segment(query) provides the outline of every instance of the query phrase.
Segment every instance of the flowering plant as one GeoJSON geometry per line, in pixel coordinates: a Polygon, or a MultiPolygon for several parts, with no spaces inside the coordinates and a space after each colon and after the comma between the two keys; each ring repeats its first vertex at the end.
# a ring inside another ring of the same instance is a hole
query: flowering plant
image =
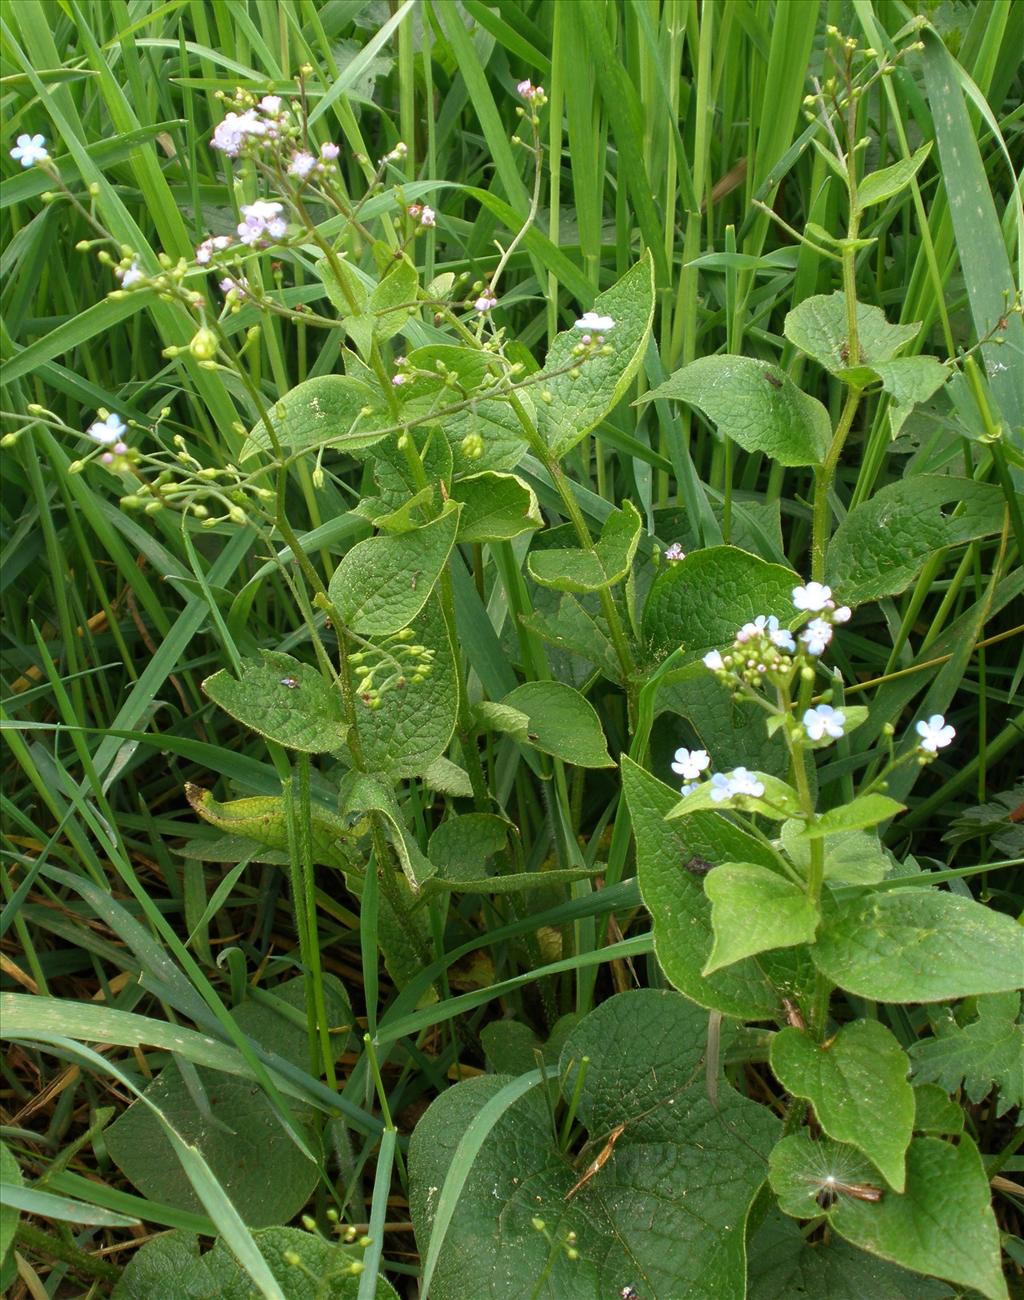
{"type": "MultiPolygon", "coordinates": [[[[952,261],[949,232],[1002,164],[994,146],[948,212],[939,196],[967,164],[942,144],[967,80],[932,30],[880,31],[868,48],[822,29],[798,133],[802,76],[743,119],[741,171],[731,122],[791,60],[792,20],[705,6],[677,29],[672,6],[625,6],[609,26],[596,6],[392,5],[136,6],[126,29],[116,5],[59,71],[35,0],[9,96],[18,106],[4,211],[11,214],[9,497],[26,501],[10,546],[30,617],[13,622],[12,753],[20,774],[5,912],[24,948],[4,947],[17,1161],[41,1185],[24,1189],[0,1148],[15,1211],[54,1211],[90,1231],[51,1237],[22,1222],[0,1287],[49,1257],[129,1300],[169,1277],[196,1294],[392,1296],[416,1240],[423,1297],[788,1295],[787,1288],[914,1297],[945,1284],[1004,1300],[998,1228],[1011,1229],[1019,1073],[1021,949],[1012,795],[963,813],[951,851],[936,829],[947,808],[998,782],[1018,733],[1011,608],[1024,587],[1014,428],[1024,404],[1003,361],[1024,343],[1019,301],[957,236],[977,344],[958,352],[941,291],[926,313],[917,292],[952,261]],[[915,75],[914,132],[941,106],[934,143],[912,154],[887,92],[915,75]],[[133,1227],[178,1225],[138,1248],[124,1275],[89,1234],[133,1227]],[[80,252],[78,275],[54,276],[47,243],[58,229],[80,252]],[[131,127],[151,65],[160,120],[131,127]],[[212,21],[240,32],[238,58],[204,44],[212,21]],[[39,1142],[26,1138],[38,1091],[55,1099],[39,1142]],[[92,105],[105,129],[83,138],[71,108],[92,105]],[[113,1110],[93,1106],[104,1072],[118,1081],[113,1110]],[[694,56],[687,115],[674,68],[694,56]],[[718,45],[744,54],[730,78],[718,45]]],[[[995,85],[1013,78],[977,21],[966,44],[995,85]]],[[[986,257],[1011,226],[992,219],[986,257]]]]}

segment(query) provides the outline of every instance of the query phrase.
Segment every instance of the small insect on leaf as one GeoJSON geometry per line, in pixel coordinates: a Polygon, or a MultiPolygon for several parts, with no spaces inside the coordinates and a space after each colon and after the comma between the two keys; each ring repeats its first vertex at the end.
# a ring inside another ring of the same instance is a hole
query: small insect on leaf
{"type": "Polygon", "coordinates": [[[619,1295],[621,1300],[640,1300],[638,1291],[631,1285],[627,1285],[621,1289],[619,1295]]]}
{"type": "Polygon", "coordinates": [[[695,855],[690,857],[684,863],[684,869],[693,874],[699,876],[703,876],[710,872],[713,868],[714,864],[703,858],[695,855]]]}
{"type": "Polygon", "coordinates": [[[620,1124],[613,1129],[608,1136],[605,1145],[594,1160],[589,1164],[581,1177],[566,1194],[563,1199],[568,1200],[593,1177],[598,1173],[611,1157],[616,1143],[626,1128],[626,1124],[620,1124]]]}
{"type": "Polygon", "coordinates": [[[783,381],[776,375],[766,369],[764,376],[769,383],[775,388],[780,389],[783,387],[783,381]]]}
{"type": "Polygon", "coordinates": [[[298,680],[293,677],[287,676],[280,679],[280,684],[289,689],[296,689],[300,686],[298,680]]]}
{"type": "Polygon", "coordinates": [[[868,1184],[846,1183],[830,1175],[823,1180],[823,1184],[815,1196],[815,1200],[819,1207],[825,1210],[831,1209],[842,1195],[868,1202],[879,1202],[882,1198],[884,1189],[868,1184]]]}
{"type": "Polygon", "coordinates": [[[806,1030],[806,1023],[799,1009],[794,1002],[787,998],[783,998],[782,1003],[785,1013],[785,1017],[787,1022],[790,1026],[799,1030],[806,1030]]]}

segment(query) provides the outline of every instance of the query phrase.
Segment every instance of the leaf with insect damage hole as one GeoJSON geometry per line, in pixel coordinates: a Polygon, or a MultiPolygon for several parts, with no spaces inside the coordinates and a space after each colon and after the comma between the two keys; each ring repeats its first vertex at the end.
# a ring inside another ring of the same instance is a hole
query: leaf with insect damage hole
{"type": "Polygon", "coordinates": [[[926,562],[936,551],[1000,532],[1003,525],[1006,503],[1000,486],[950,476],[923,475],[902,479],[879,490],[874,496],[851,511],[836,530],[828,552],[828,580],[841,600],[852,605],[901,593],[909,587],[926,562]]]}
{"type": "MultiPolygon", "coordinates": [[[[794,345],[829,371],[840,374],[850,368],[851,360],[848,349],[848,331],[846,297],[842,290],[829,295],[816,295],[806,298],[787,314],[784,324],[785,337],[794,345]]],[[[858,364],[872,367],[877,364],[890,361],[918,335],[921,322],[895,325],[889,323],[881,309],[872,305],[856,303],[856,314],[859,351],[858,364]]]]}
{"type": "MultiPolygon", "coordinates": [[[[707,1047],[707,1014],[675,992],[640,990],[612,997],[578,1024],[564,1045],[557,1075],[567,1100],[581,1081],[577,1117],[588,1137],[575,1159],[555,1142],[543,1093],[536,1088],[510,1105],[491,1130],[467,1174],[443,1245],[430,1294],[436,1300],[456,1300],[485,1295],[492,1300],[523,1300],[551,1268],[537,1294],[547,1300],[603,1300],[631,1285],[646,1300],[676,1300],[687,1295],[739,1300],[745,1295],[745,1222],[764,1175],[766,1154],[780,1129],[777,1119],[718,1079],[717,1108],[708,1097],[704,1058],[707,1047]],[[563,1241],[567,1232],[576,1232],[574,1261],[548,1243],[563,1241]],[[546,1224],[543,1234],[532,1225],[538,1217],[546,1224]],[[580,1061],[585,1055],[590,1061],[581,1077],[580,1061]]],[[[427,1252],[439,1195],[463,1131],[507,1079],[488,1075],[448,1089],[431,1106],[413,1134],[410,1147],[410,1203],[421,1255],[427,1252]]]]}
{"type": "MultiPolygon", "coordinates": [[[[269,407],[270,424],[282,446],[294,453],[316,449],[329,443],[336,451],[354,453],[367,449],[385,437],[390,420],[379,405],[379,394],[368,385],[352,377],[339,375],[316,376],[297,385],[269,407]]],[[[241,450],[240,459],[245,460],[260,450],[272,450],[273,442],[265,422],[261,419],[250,432],[241,450]]]]}
{"type": "Polygon", "coordinates": [[[785,1137],[771,1153],[769,1179],[784,1212],[800,1219],[827,1213],[832,1229],[862,1249],[911,1270],[975,1289],[990,1300],[1007,1300],[1008,1294],[1000,1265],[999,1233],[990,1203],[990,1190],[978,1149],[965,1133],[956,1146],[932,1137],[914,1138],[907,1151],[906,1190],[902,1195],[879,1187],[870,1165],[853,1148],[825,1140],[814,1142],[805,1133],[785,1137]],[[819,1203],[829,1175],[840,1184],[819,1203]],[[865,1192],[881,1193],[876,1200],[862,1199],[865,1192]]]}
{"type": "Polygon", "coordinates": [[[418,527],[398,533],[375,536],[354,545],[342,559],[330,580],[329,593],[346,626],[363,636],[374,637],[391,635],[407,627],[422,609],[440,575],[455,542],[461,506],[455,502],[448,502],[438,517],[418,527]]]}
{"type": "Polygon", "coordinates": [[[810,1101],[822,1129],[833,1139],[856,1146],[868,1157],[895,1191],[904,1191],[905,1154],[911,1139],[915,1115],[914,1091],[908,1081],[909,1059],[893,1034],[881,1022],[860,1020],[844,1025],[825,1045],[819,1045],[806,1032],[788,1026],[774,1036],[771,1047],[771,1065],[781,1085],[793,1095],[810,1101]]]}
{"type": "Polygon", "coordinates": [[[607,335],[607,356],[602,350],[574,365],[573,349],[580,344],[584,333],[573,327],[556,335],[537,379],[542,397],[537,403],[539,428],[555,457],[562,457],[611,412],[624,395],[640,365],[649,338],[655,305],[653,267],[648,253],[607,290],[596,295],[591,309],[599,315],[612,317],[614,325],[607,335]]]}
{"type": "Polygon", "coordinates": [[[310,753],[333,752],[345,746],[348,729],[344,719],[340,690],[326,681],[320,671],[286,654],[262,650],[262,662],[244,661],[237,679],[223,669],[202,682],[204,693],[230,715],[259,734],[288,748],[310,753]]]}
{"type": "MultiPolygon", "coordinates": [[[[306,1202],[319,1176],[316,1168],[285,1131],[265,1094],[248,1078],[233,1076],[173,1058],[146,1089],[145,1096],[157,1106],[181,1137],[198,1148],[244,1221],[259,1228],[289,1220],[306,1202]]],[[[103,1133],[107,1151],[128,1179],[148,1198],[187,1211],[202,1212],[203,1207],[160,1122],[143,1101],[137,1100],[103,1133]]],[[[304,979],[295,978],[231,1011],[236,1026],[263,1048],[305,1068],[308,1062],[304,979]]],[[[329,1029],[354,1025],[351,1008],[343,988],[332,975],[323,976],[329,1029]]],[[[312,1109],[290,1101],[290,1110],[312,1150],[320,1148],[312,1109]]],[[[349,1032],[332,1034],[331,1043],[338,1056],[347,1049],[349,1032]]]]}
{"type": "MultiPolygon", "coordinates": [[[[136,1250],[112,1293],[112,1300],[150,1300],[160,1296],[182,1300],[254,1300],[258,1293],[253,1283],[223,1241],[217,1241],[209,1252],[200,1255],[199,1240],[189,1232],[176,1231],[159,1235],[136,1250]]],[[[360,1274],[353,1266],[362,1262],[363,1251],[326,1240],[318,1234],[291,1227],[275,1227],[254,1231],[253,1240],[288,1300],[357,1300],[360,1288],[360,1274]]],[[[383,1277],[377,1279],[373,1300],[397,1300],[395,1291],[383,1277]]]]}
{"type": "Polygon", "coordinates": [[[802,392],[780,367],[747,357],[732,355],[703,357],[683,367],[640,400],[645,402],[667,398],[682,400],[699,409],[722,433],[748,452],[762,452],[786,467],[820,464],[828,448],[831,428],[827,410],[818,400],[802,392]]]}

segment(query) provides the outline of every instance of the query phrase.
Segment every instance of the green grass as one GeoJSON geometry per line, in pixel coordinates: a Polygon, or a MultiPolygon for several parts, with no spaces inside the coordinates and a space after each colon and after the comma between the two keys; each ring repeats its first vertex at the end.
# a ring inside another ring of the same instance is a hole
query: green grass
{"type": "MultiPolygon", "coordinates": [[[[908,473],[954,474],[999,486],[1007,506],[1002,532],[936,553],[907,591],[869,606],[835,649],[850,703],[870,703],[874,722],[824,757],[818,785],[831,804],[845,800],[874,762],[881,725],[943,711],[957,726],[957,752],[903,782],[908,814],[886,837],[898,859],[973,872],[958,889],[1016,916],[1024,879],[986,839],[944,840],[956,816],[1014,787],[1022,753],[1020,589],[1024,334],[1018,303],[1024,247],[1019,189],[1024,5],[740,0],[702,7],[693,0],[407,0],[18,0],[0,25],[2,139],[42,131],[77,203],[43,201],[45,177],[7,162],[2,200],[4,432],[2,508],[4,815],[3,991],[10,994],[2,1134],[33,1190],[78,1198],[146,1224],[223,1235],[262,1295],[279,1294],[258,1246],[196,1149],[180,1144],[201,1207],[188,1211],[136,1193],[90,1130],[101,1107],[123,1108],[175,1054],[252,1080],[293,1142],[306,1142],[299,1111],[335,1125],[305,1210],[327,1232],[331,1209],[372,1237],[358,1300],[420,1268],[406,1223],[408,1134],[425,1105],[455,1079],[484,1067],[480,1031],[504,1015],[547,1035],[562,1014],[587,1011],[633,981],[665,987],[634,878],[634,853],[617,780],[490,738],[480,760],[496,806],[518,829],[516,871],[603,864],[604,880],[513,895],[464,895],[426,907],[426,960],[401,982],[380,961],[381,906],[372,869],[357,877],[318,863],[301,830],[315,805],[336,806],[337,764],[293,759],[206,701],[202,680],[270,648],[313,662],[325,619],[281,529],[224,525],[206,532],[168,511],[145,516],[119,505],[134,483],[97,465],[71,472],[100,406],[136,422],[147,450],[174,454],[177,433],[204,466],[230,465],[261,407],[310,377],[344,370],[340,332],[269,320],[240,362],[249,384],[209,372],[186,350],[194,328],[178,305],[146,293],[108,299],[116,281],[96,256],[88,213],[155,273],[159,254],[188,258],[204,234],[231,229],[252,191],[223,184],[223,160],[208,147],[222,92],[290,93],[304,63],[314,138],[339,140],[344,188],[359,197],[377,159],[403,139],[410,150],[361,213],[393,248],[403,227],[392,185],[438,209],[438,225],[410,248],[426,280],[450,272],[467,287],[493,270],[531,207],[531,153],[516,144],[516,82],[527,75],[547,90],[540,211],[503,272],[500,319],[528,370],[592,299],[649,252],[657,291],[653,336],[628,396],[563,459],[568,498],[535,457],[520,467],[553,525],[578,514],[595,535],[612,507],[629,499],[664,546],[685,535],[694,549],[731,541],[810,576],[814,476],[720,440],[693,410],[673,402],[631,403],[688,361],[728,350],[778,365],[839,418],[843,386],[797,353],[782,334],[786,313],[808,296],[842,288],[841,265],[786,231],[845,231],[845,204],[802,109],[834,22],[883,57],[918,11],[937,26],[858,111],[872,170],[935,142],[909,189],[867,211],[854,271],[859,296],[895,320],[925,323],[909,350],[948,359],[975,347],[991,378],[965,367],[943,404],[892,443],[885,396],[862,401],[826,501],[832,524],[908,473]],[[247,991],[303,974],[315,1025],[318,962],[346,986],[359,1031],[336,1063],[326,1042],[301,1062],[264,1058],[233,1018],[247,991]],[[181,854],[202,832],[182,792],[190,781],[227,798],[289,794],[291,861],[236,866],[181,854]]],[[[522,679],[563,678],[589,695],[611,746],[663,776],[686,723],[596,676],[535,632],[524,539],[454,552],[449,591],[469,700],[499,699],[522,679]]],[[[294,461],[279,487],[290,527],[324,583],[348,548],[371,530],[351,508],[374,487],[361,462],[331,454],[321,482],[311,459],[294,461]]],[[[103,1246],[129,1238],[112,1220],[65,1225],[40,1210],[20,1230],[18,1295],[110,1294],[103,1246]]],[[[308,246],[265,255],[250,270],[272,288],[279,258],[284,300],[332,316],[308,246]]],[[[453,802],[410,784],[403,813],[420,851],[453,802]]],[[[1008,1140],[988,1106],[969,1108],[968,1129],[995,1155],[1008,1140]]],[[[1020,1195],[1002,1190],[996,1204],[1019,1272],[1020,1195]]],[[[905,1047],[929,1027],[928,1009],[913,1006],[888,1022],[905,1047]]],[[[249,307],[225,322],[235,346],[258,317],[249,307]]],[[[365,244],[350,259],[373,270],[365,244]]]]}

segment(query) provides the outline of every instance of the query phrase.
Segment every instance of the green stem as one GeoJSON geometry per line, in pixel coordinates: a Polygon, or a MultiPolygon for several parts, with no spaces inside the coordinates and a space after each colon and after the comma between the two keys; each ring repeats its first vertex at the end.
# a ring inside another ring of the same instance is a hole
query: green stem
{"type": "Polygon", "coordinates": [[[78,1249],[22,1220],[17,1224],[16,1235],[17,1241],[34,1253],[45,1258],[60,1260],[80,1274],[109,1281],[116,1281],[121,1275],[121,1271],[113,1264],[78,1249]]]}
{"type": "Polygon", "coordinates": [[[848,392],[845,403],[823,463],[816,470],[812,514],[812,579],[820,583],[824,578],[830,521],[829,496],[838,462],[861,400],[862,391],[852,386],[848,392]]]}

